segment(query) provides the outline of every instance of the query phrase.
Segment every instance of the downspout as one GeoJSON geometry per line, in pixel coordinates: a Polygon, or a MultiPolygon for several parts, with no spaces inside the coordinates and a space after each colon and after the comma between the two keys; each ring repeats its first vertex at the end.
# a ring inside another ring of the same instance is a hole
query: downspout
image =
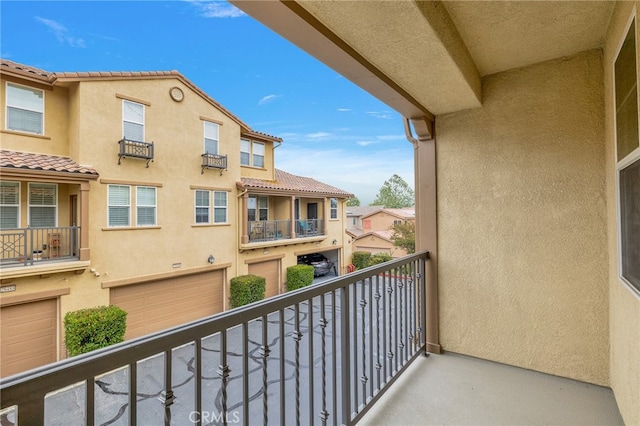
{"type": "Polygon", "coordinates": [[[442,353],[439,338],[438,274],[437,213],[436,206],[437,200],[435,135],[434,137],[435,120],[424,117],[409,119],[404,117],[404,126],[406,139],[414,146],[414,165],[416,221],[416,251],[429,250],[429,261],[425,264],[426,296],[425,302],[427,318],[426,331],[426,353],[442,353]],[[417,138],[412,135],[411,124],[416,132],[417,138]]]}

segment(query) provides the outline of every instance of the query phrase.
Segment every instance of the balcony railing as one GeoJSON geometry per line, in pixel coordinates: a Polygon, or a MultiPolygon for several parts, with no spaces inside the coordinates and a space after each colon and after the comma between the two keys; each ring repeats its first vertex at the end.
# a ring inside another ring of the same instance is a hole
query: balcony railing
{"type": "Polygon", "coordinates": [[[120,165],[122,158],[134,158],[146,160],[146,167],[149,168],[149,162],[154,160],[154,146],[153,142],[145,142],[123,139],[118,142],[119,144],[118,165],[120,165]]]}
{"type": "Polygon", "coordinates": [[[227,169],[227,156],[207,153],[202,154],[202,164],[201,175],[205,169],[220,169],[220,173],[222,174],[222,171],[227,169]]]}
{"type": "Polygon", "coordinates": [[[3,268],[18,266],[28,266],[53,261],[79,259],[79,227],[75,226],[68,227],[42,228],[24,228],[0,230],[0,242],[2,249],[0,264],[3,268]]]}
{"type": "Polygon", "coordinates": [[[277,220],[273,221],[249,221],[249,242],[257,242],[272,241],[282,239],[287,239],[291,238],[290,225],[290,220],[277,220]]]}
{"type": "Polygon", "coordinates": [[[399,376],[426,348],[425,269],[428,253],[422,252],[246,306],[6,378],[0,385],[2,423],[39,424],[110,424],[117,421],[131,424],[260,424],[355,424],[399,376]]]}
{"type": "Polygon", "coordinates": [[[324,235],[324,220],[320,219],[305,219],[303,220],[296,220],[295,224],[296,228],[296,237],[309,237],[321,235],[324,235]]]}

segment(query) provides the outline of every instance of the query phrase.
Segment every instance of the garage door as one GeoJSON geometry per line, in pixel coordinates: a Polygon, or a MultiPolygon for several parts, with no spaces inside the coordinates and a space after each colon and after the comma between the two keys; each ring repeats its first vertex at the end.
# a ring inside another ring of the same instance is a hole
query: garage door
{"type": "Polygon", "coordinates": [[[1,338],[0,350],[1,358],[1,376],[4,377],[24,371],[56,361],[57,341],[57,298],[9,306],[0,309],[1,338]]]}
{"type": "Polygon", "coordinates": [[[266,290],[265,297],[271,297],[280,294],[280,259],[269,261],[249,264],[249,274],[260,276],[266,278],[266,290]]]}
{"type": "Polygon", "coordinates": [[[141,284],[119,287],[115,287],[110,290],[110,303],[118,306],[127,312],[127,328],[125,338],[130,339],[161,330],[224,311],[223,296],[224,274],[222,270],[200,274],[192,275],[141,284]]]}

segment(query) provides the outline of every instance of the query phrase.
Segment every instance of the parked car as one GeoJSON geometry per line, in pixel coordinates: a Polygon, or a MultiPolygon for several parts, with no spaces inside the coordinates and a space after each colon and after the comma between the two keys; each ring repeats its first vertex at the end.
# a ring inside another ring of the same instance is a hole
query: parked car
{"type": "Polygon", "coordinates": [[[298,257],[298,264],[305,264],[310,265],[314,267],[314,277],[321,276],[325,275],[330,272],[334,265],[323,254],[317,253],[312,254],[304,255],[298,257]]]}

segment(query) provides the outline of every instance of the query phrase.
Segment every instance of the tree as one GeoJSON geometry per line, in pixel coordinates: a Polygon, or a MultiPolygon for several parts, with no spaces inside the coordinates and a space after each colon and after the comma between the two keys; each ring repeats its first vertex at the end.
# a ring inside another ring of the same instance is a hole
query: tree
{"type": "Polygon", "coordinates": [[[397,224],[392,227],[393,233],[391,240],[396,247],[403,249],[409,254],[415,253],[415,222],[409,222],[397,224]]]}
{"type": "Polygon", "coordinates": [[[414,192],[402,178],[395,173],[391,178],[383,183],[375,200],[369,205],[381,205],[387,208],[400,208],[413,206],[415,204],[414,197],[414,192]]]}
{"type": "Polygon", "coordinates": [[[360,206],[360,200],[356,197],[355,196],[353,197],[348,199],[346,203],[347,206],[360,206]]]}

